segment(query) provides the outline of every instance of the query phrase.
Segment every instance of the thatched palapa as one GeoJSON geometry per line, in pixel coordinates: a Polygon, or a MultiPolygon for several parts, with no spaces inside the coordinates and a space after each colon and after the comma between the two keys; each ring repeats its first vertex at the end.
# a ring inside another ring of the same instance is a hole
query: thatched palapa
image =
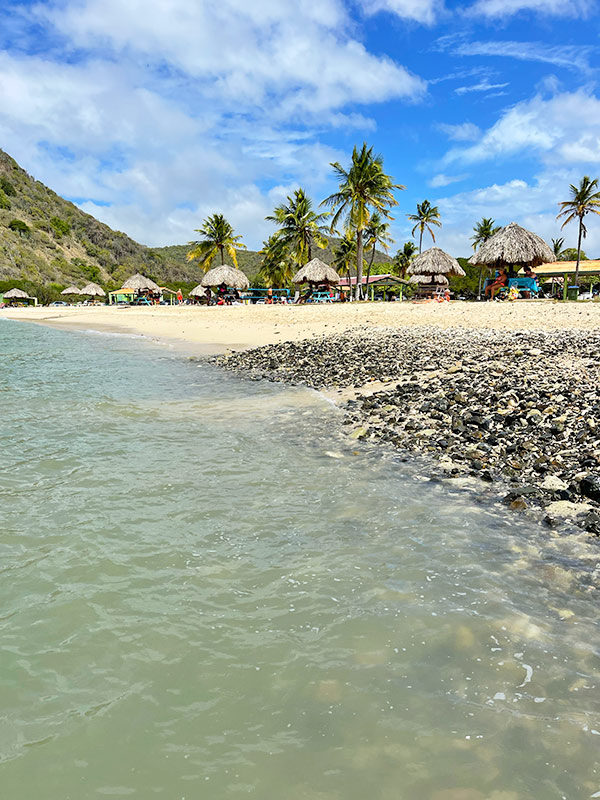
{"type": "Polygon", "coordinates": [[[516,223],[511,222],[482,245],[476,254],[469,259],[469,263],[473,265],[484,265],[495,268],[517,266],[535,266],[554,261],[554,255],[552,250],[542,238],[536,234],[523,228],[516,223]]]}
{"type": "Polygon", "coordinates": [[[63,290],[60,294],[64,296],[69,295],[77,295],[81,294],[81,292],[79,288],[73,285],[71,285],[63,290]]]}
{"type": "Polygon", "coordinates": [[[189,292],[189,296],[194,297],[204,297],[206,294],[206,290],[200,283],[189,292]]]}
{"type": "Polygon", "coordinates": [[[22,290],[17,288],[13,288],[5,293],[3,295],[5,299],[32,299],[27,293],[22,290]]]}
{"type": "Polygon", "coordinates": [[[294,275],[292,280],[294,284],[301,284],[307,282],[313,284],[332,284],[337,285],[340,281],[340,277],[334,269],[316,257],[304,266],[294,275]]]}
{"type": "Polygon", "coordinates": [[[83,287],[79,292],[79,294],[83,295],[105,297],[106,295],[105,291],[97,284],[92,282],[83,287]]]}
{"type": "Polygon", "coordinates": [[[409,280],[411,284],[448,286],[448,276],[465,276],[464,272],[457,260],[437,247],[433,247],[418,255],[413,261],[406,272],[411,276],[409,280]]]}
{"type": "Polygon", "coordinates": [[[240,270],[228,265],[223,265],[212,269],[207,272],[201,282],[201,287],[214,287],[224,284],[229,287],[244,290],[249,287],[249,282],[247,276],[240,270]]]}
{"type": "Polygon", "coordinates": [[[139,291],[147,290],[152,291],[160,291],[160,287],[152,280],[139,273],[137,273],[126,280],[123,284],[121,288],[139,291]]]}

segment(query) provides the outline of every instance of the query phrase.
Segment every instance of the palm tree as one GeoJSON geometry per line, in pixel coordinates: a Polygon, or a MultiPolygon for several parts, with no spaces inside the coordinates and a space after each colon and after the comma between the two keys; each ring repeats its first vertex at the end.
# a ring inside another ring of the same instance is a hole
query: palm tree
{"type": "Polygon", "coordinates": [[[357,246],[356,235],[354,231],[346,231],[345,235],[340,239],[333,251],[333,256],[332,267],[341,275],[347,275],[348,279],[348,283],[350,298],[352,293],[351,282],[351,268],[353,263],[355,263],[357,246]]]}
{"type": "Polygon", "coordinates": [[[378,245],[384,249],[386,253],[389,251],[389,245],[394,241],[389,235],[389,223],[384,222],[379,212],[373,212],[369,222],[365,230],[365,245],[367,249],[371,249],[371,253],[367,271],[366,286],[367,298],[368,296],[368,291],[370,275],[376,251],[378,245]]]}
{"type": "Polygon", "coordinates": [[[560,257],[564,249],[564,238],[560,238],[556,239],[552,239],[552,247],[556,260],[560,260],[560,257]]]}
{"type": "Polygon", "coordinates": [[[579,221],[576,270],[574,284],[578,285],[580,263],[581,257],[581,240],[587,236],[587,229],[583,220],[588,213],[600,214],[600,191],[598,191],[598,179],[591,180],[589,176],[585,176],[581,179],[579,187],[570,184],[571,199],[559,203],[561,210],[556,218],[566,217],[560,230],[577,217],[579,221]]]}
{"type": "Polygon", "coordinates": [[[283,287],[291,281],[294,273],[294,265],[288,249],[283,241],[274,233],[264,244],[260,252],[263,257],[258,275],[264,282],[267,286],[283,287]]]}
{"type": "Polygon", "coordinates": [[[399,273],[399,277],[406,278],[407,271],[417,251],[416,243],[409,241],[404,243],[402,250],[399,250],[396,255],[394,260],[399,273]]]}
{"type": "MultiPolygon", "coordinates": [[[[483,244],[487,241],[500,230],[500,226],[495,226],[495,221],[491,218],[482,218],[481,222],[476,223],[473,229],[474,234],[471,238],[473,245],[475,251],[483,244]]],[[[478,299],[481,299],[481,293],[485,266],[481,264],[480,269],[478,292],[478,299]]]]}
{"type": "Polygon", "coordinates": [[[365,228],[368,226],[372,213],[378,212],[387,219],[392,219],[388,209],[398,204],[393,195],[393,190],[406,188],[401,185],[393,183],[391,177],[383,172],[383,160],[381,156],[373,154],[373,150],[364,142],[360,150],[354,146],[350,168],[346,171],[337,161],[331,164],[339,182],[339,190],[325,199],[322,204],[330,206],[334,211],[330,229],[332,233],[343,216],[346,230],[353,229],[356,233],[356,248],[357,282],[355,296],[357,300],[362,296],[363,244],[365,228]]]}
{"type": "Polygon", "coordinates": [[[240,235],[234,235],[234,229],[222,214],[215,213],[204,220],[201,229],[194,229],[205,238],[195,242],[190,242],[191,248],[188,252],[186,257],[188,261],[197,259],[201,269],[208,270],[217,255],[220,254],[221,265],[223,265],[225,251],[229,255],[235,267],[238,267],[236,249],[246,249],[246,245],[242,244],[240,235]]]}
{"type": "Polygon", "coordinates": [[[422,253],[422,242],[424,231],[427,230],[435,243],[435,237],[431,225],[441,227],[442,223],[439,220],[440,214],[437,206],[432,206],[428,200],[424,200],[421,204],[417,203],[417,214],[407,214],[408,219],[416,223],[412,230],[411,235],[414,236],[416,230],[420,230],[419,243],[419,253],[422,253]]]}
{"type": "Polygon", "coordinates": [[[322,233],[327,229],[323,223],[330,213],[316,213],[312,208],[312,201],[300,187],[292,196],[287,196],[287,205],[283,204],[275,208],[273,214],[266,217],[266,220],[278,223],[279,229],[275,235],[285,246],[296,264],[300,266],[311,260],[313,244],[320,248],[327,248],[328,240],[322,233]]]}

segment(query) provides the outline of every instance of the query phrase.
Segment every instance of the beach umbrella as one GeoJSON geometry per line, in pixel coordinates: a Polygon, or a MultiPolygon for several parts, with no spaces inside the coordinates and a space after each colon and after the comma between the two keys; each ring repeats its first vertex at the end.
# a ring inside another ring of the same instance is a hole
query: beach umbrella
{"type": "Polygon", "coordinates": [[[148,290],[155,292],[156,291],[160,291],[160,287],[152,280],[139,273],[137,273],[126,280],[121,287],[123,289],[130,289],[139,291],[148,290]]]}
{"type": "Polygon", "coordinates": [[[200,284],[197,285],[197,286],[192,289],[189,293],[190,298],[191,297],[202,297],[206,295],[206,289],[200,284]]]}
{"type": "Polygon", "coordinates": [[[432,247],[417,256],[411,263],[407,271],[410,276],[409,282],[413,284],[449,286],[448,276],[465,276],[464,272],[457,260],[437,247],[432,247]]]}
{"type": "Polygon", "coordinates": [[[27,293],[17,288],[14,288],[3,294],[5,299],[31,299],[27,293]]]}
{"type": "Polygon", "coordinates": [[[249,287],[249,282],[247,276],[240,270],[228,265],[222,265],[208,271],[203,278],[201,282],[201,287],[214,287],[224,284],[229,287],[245,290],[249,287]]]}
{"type": "Polygon", "coordinates": [[[546,263],[554,261],[553,251],[541,237],[513,222],[512,222],[486,241],[469,261],[471,265],[483,265],[494,268],[509,267],[517,265],[534,267],[546,263]]]}
{"type": "Polygon", "coordinates": [[[341,278],[334,269],[317,258],[314,258],[295,273],[292,279],[294,284],[301,284],[307,282],[313,284],[339,284],[341,278]]]}
{"type": "Polygon", "coordinates": [[[106,295],[104,290],[97,284],[92,282],[83,287],[79,292],[79,294],[84,295],[92,296],[105,297],[106,295]]]}
{"type": "Polygon", "coordinates": [[[64,296],[67,295],[76,295],[81,294],[81,291],[76,286],[72,285],[63,290],[60,294],[64,296]]]}

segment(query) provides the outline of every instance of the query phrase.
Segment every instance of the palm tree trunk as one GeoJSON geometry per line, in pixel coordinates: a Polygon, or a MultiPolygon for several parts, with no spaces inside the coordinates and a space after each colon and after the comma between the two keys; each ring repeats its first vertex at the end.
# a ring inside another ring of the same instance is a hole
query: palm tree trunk
{"type": "Polygon", "coordinates": [[[481,300],[481,295],[483,280],[483,272],[484,268],[482,265],[480,268],[480,272],[478,290],[478,300],[481,300]]]}
{"type": "Polygon", "coordinates": [[[223,267],[224,263],[224,248],[223,246],[219,246],[220,253],[221,259],[221,264],[223,267]]]}
{"type": "Polygon", "coordinates": [[[581,216],[579,220],[578,246],[577,247],[577,258],[574,285],[578,286],[581,253],[581,244],[583,224],[583,219],[581,216]]]}
{"type": "Polygon", "coordinates": [[[357,273],[356,280],[357,278],[355,298],[358,302],[362,297],[362,279],[363,257],[363,230],[359,229],[357,232],[357,273]]]}
{"type": "Polygon", "coordinates": [[[368,267],[367,271],[366,282],[366,295],[367,301],[369,298],[369,282],[370,276],[375,254],[375,243],[373,247],[368,267]]]}
{"type": "Polygon", "coordinates": [[[419,250],[420,255],[422,251],[422,247],[423,231],[424,233],[422,225],[420,231],[419,250]]]}

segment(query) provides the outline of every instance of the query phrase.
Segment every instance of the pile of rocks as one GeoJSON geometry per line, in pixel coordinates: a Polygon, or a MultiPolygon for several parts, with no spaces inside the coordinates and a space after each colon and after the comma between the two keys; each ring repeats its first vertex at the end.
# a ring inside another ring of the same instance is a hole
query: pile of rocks
{"type": "Polygon", "coordinates": [[[346,413],[344,423],[349,436],[434,457],[442,475],[459,476],[467,473],[506,487],[505,502],[517,510],[534,504],[545,508],[548,524],[556,517],[576,518],[587,530],[600,534],[600,332],[518,332],[447,330],[428,328],[368,329],[316,339],[280,344],[220,357],[217,361],[226,368],[249,373],[251,377],[305,384],[317,389],[338,389],[346,413]]]}

